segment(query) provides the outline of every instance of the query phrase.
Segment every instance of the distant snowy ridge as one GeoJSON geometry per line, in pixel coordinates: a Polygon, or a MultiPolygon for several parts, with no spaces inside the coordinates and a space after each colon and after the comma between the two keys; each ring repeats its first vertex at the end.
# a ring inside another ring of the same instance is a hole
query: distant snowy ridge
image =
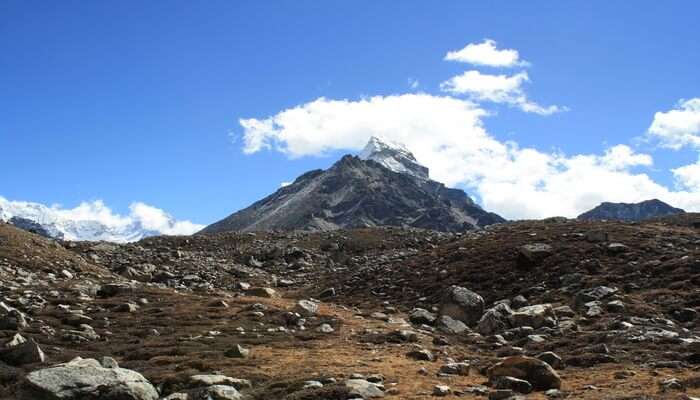
{"type": "Polygon", "coordinates": [[[429,172],[428,168],[418,163],[413,154],[403,145],[373,136],[369,141],[358,157],[363,160],[371,160],[380,164],[390,170],[399,173],[407,174],[420,179],[429,180],[429,172]]]}
{"type": "Polygon", "coordinates": [[[10,223],[20,220],[26,220],[36,223],[50,236],[58,239],[73,240],[106,241],[122,243],[137,241],[145,237],[165,234],[170,235],[188,235],[200,230],[205,226],[186,221],[178,221],[160,209],[140,202],[130,204],[130,213],[126,215],[116,214],[100,200],[89,202],[84,202],[75,208],[69,209],[54,205],[49,207],[38,203],[19,201],[11,201],[0,196],[0,220],[10,223]]]}

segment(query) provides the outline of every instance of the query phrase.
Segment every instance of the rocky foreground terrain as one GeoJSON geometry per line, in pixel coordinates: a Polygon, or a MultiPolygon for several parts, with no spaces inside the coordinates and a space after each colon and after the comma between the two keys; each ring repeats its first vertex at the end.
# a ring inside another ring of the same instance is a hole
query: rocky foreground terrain
{"type": "Polygon", "coordinates": [[[377,228],[319,233],[225,233],[187,237],[154,237],[130,244],[54,241],[0,223],[0,399],[307,399],[424,399],[437,397],[477,399],[700,399],[700,318],[700,239],[697,228],[700,216],[689,214],[642,223],[590,222],[559,219],[505,224],[461,234],[396,228],[377,228]]]}

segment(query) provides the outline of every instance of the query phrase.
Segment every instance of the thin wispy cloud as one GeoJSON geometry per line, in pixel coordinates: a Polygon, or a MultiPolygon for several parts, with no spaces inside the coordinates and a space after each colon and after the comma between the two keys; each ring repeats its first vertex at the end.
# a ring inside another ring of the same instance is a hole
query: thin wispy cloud
{"type": "Polygon", "coordinates": [[[487,101],[497,103],[503,103],[518,107],[523,111],[544,115],[548,115],[567,110],[566,108],[554,105],[548,106],[542,106],[528,99],[524,91],[523,85],[531,80],[525,71],[512,75],[501,74],[497,75],[484,74],[476,70],[470,70],[441,83],[440,90],[456,95],[464,95],[476,101],[487,101]]]}

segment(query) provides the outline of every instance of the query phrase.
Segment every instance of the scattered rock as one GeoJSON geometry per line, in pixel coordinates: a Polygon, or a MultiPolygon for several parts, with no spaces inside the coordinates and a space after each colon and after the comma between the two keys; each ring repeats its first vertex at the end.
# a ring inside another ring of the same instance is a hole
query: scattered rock
{"type": "Polygon", "coordinates": [[[455,286],[451,286],[443,296],[442,303],[440,309],[440,315],[448,316],[456,320],[464,322],[468,326],[472,326],[476,324],[482,316],[484,312],[484,301],[481,296],[463,287],[455,286]]]}
{"type": "Polygon", "coordinates": [[[37,343],[33,339],[27,340],[19,334],[15,334],[13,338],[9,342],[5,344],[4,348],[0,350],[0,360],[11,365],[20,366],[27,364],[42,363],[46,362],[44,353],[37,343]]]}
{"type": "Polygon", "coordinates": [[[508,376],[498,376],[491,382],[493,387],[497,389],[508,389],[520,393],[527,394],[531,392],[533,388],[531,384],[527,381],[520,379],[515,378],[508,376]]]}
{"type": "Polygon", "coordinates": [[[407,357],[420,361],[435,361],[436,359],[435,355],[433,353],[426,349],[423,349],[419,350],[414,350],[407,353],[407,357]]]}
{"type": "Polygon", "coordinates": [[[304,317],[308,317],[316,315],[318,311],[318,304],[312,301],[308,300],[299,300],[295,307],[295,311],[304,317]]]}
{"type": "Polygon", "coordinates": [[[487,371],[487,375],[492,383],[498,377],[512,377],[525,380],[530,383],[535,390],[559,389],[561,386],[561,379],[551,366],[545,362],[538,359],[524,356],[514,356],[507,358],[491,367],[487,371]]]}
{"type": "Polygon", "coordinates": [[[345,381],[345,385],[349,390],[349,396],[359,396],[363,399],[380,398],[384,397],[384,387],[379,384],[373,383],[363,379],[350,379],[345,381]]]}
{"type": "Polygon", "coordinates": [[[448,395],[451,393],[451,389],[449,386],[443,385],[435,385],[433,389],[433,394],[434,396],[443,397],[448,395]]]}
{"type": "Polygon", "coordinates": [[[545,259],[553,254],[553,247],[544,243],[533,243],[521,246],[518,250],[519,251],[518,264],[521,268],[529,268],[540,264],[545,259]]]}
{"type": "Polygon", "coordinates": [[[245,348],[238,344],[237,344],[231,348],[224,353],[225,357],[236,358],[248,358],[250,354],[250,350],[245,348]]]}

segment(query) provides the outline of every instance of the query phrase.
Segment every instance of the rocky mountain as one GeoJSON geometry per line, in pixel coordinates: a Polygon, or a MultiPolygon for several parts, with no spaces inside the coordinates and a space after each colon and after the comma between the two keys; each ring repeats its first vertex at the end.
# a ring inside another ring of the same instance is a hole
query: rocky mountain
{"type": "Polygon", "coordinates": [[[64,236],[63,233],[54,228],[49,226],[45,227],[38,223],[29,219],[16,216],[12,216],[7,222],[8,223],[26,231],[34,233],[47,238],[63,239],[64,236]]]}
{"type": "Polygon", "coordinates": [[[442,231],[459,231],[477,228],[506,221],[501,217],[483,210],[461,190],[447,188],[441,183],[428,179],[428,169],[418,164],[412,154],[404,148],[391,145],[373,137],[359,157],[347,155],[326,170],[314,170],[301,175],[291,184],[283,187],[271,195],[238,212],[205,228],[202,232],[207,233],[231,231],[299,230],[324,231],[345,228],[384,226],[415,227],[442,231]]]}
{"type": "Polygon", "coordinates": [[[29,202],[10,201],[0,197],[0,221],[6,222],[25,230],[56,239],[100,241],[101,240],[121,243],[137,241],[143,238],[161,234],[160,232],[147,229],[137,220],[108,224],[92,219],[86,219],[78,218],[42,204],[29,202]]]}
{"type": "Polygon", "coordinates": [[[657,199],[653,199],[637,203],[617,203],[605,202],[601,204],[593,209],[578,216],[578,219],[585,220],[609,220],[638,221],[658,217],[680,214],[686,213],[683,209],[675,208],[657,199]]]}

